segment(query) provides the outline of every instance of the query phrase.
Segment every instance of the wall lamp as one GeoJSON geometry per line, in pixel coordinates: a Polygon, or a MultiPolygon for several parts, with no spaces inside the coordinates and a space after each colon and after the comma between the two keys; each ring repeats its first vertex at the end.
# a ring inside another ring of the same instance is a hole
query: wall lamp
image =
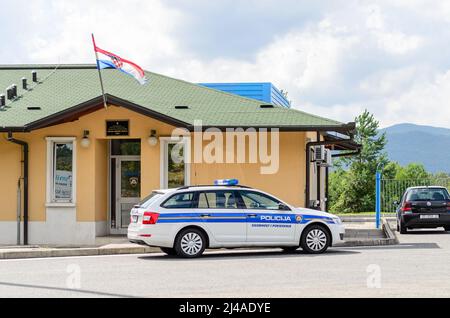
{"type": "Polygon", "coordinates": [[[83,133],[83,137],[81,141],[81,143],[80,143],[83,148],[88,148],[90,146],[89,131],[90,130],[84,130],[83,133]]]}
{"type": "Polygon", "coordinates": [[[151,130],[150,135],[147,140],[150,146],[156,146],[158,142],[158,139],[156,134],[156,130],[151,130]]]}

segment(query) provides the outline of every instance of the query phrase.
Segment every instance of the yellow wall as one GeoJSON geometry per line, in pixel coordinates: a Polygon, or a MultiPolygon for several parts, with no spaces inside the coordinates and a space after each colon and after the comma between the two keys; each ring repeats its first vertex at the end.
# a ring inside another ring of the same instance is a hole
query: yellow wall
{"type": "MultiPolygon", "coordinates": [[[[160,145],[153,147],[148,145],[147,140],[151,129],[155,129],[159,136],[170,136],[175,127],[120,107],[111,106],[107,109],[102,109],[84,116],[76,121],[33,131],[32,133],[15,133],[14,137],[28,142],[30,151],[29,174],[29,221],[46,221],[46,192],[47,148],[46,137],[77,137],[77,221],[105,221],[107,217],[107,200],[108,196],[107,181],[108,170],[107,141],[110,137],[105,136],[105,120],[130,120],[130,138],[141,138],[141,195],[145,196],[153,190],[160,188],[160,145]],[[91,145],[86,149],[79,146],[84,130],[90,130],[91,145]]],[[[273,175],[260,175],[260,164],[212,164],[208,165],[193,163],[191,167],[191,184],[210,184],[213,180],[221,178],[238,178],[242,184],[258,188],[273,194],[294,205],[303,206],[304,202],[305,178],[305,132],[282,132],[280,136],[280,165],[278,173],[273,175]]],[[[21,173],[20,161],[21,157],[21,150],[19,146],[6,141],[6,134],[2,134],[4,138],[0,138],[0,221],[15,220],[16,210],[16,188],[17,180],[21,173]]]]}
{"type": "MultiPolygon", "coordinates": [[[[160,135],[170,135],[174,127],[153,119],[120,107],[111,106],[84,116],[76,121],[33,131],[32,133],[15,133],[13,137],[29,143],[30,158],[29,165],[29,221],[45,221],[46,215],[46,174],[47,148],[46,137],[77,137],[77,221],[96,221],[106,220],[107,174],[107,146],[106,139],[112,139],[105,135],[105,121],[126,119],[130,121],[130,138],[142,138],[142,194],[147,193],[154,189],[159,187],[159,147],[150,147],[146,141],[151,129],[156,129],[160,135]],[[86,150],[80,146],[80,141],[83,135],[83,130],[90,130],[91,145],[86,150]]],[[[21,172],[19,161],[21,157],[21,147],[6,141],[6,133],[0,140],[0,173],[1,177],[0,188],[0,220],[15,220],[16,210],[16,184],[21,172]]]]}
{"type": "MultiPolygon", "coordinates": [[[[279,197],[288,203],[298,206],[303,206],[304,202],[305,176],[305,133],[301,132],[281,132],[279,138],[280,146],[279,169],[276,174],[260,174],[261,163],[251,163],[241,164],[219,163],[207,164],[193,163],[191,173],[191,184],[210,184],[216,179],[237,178],[241,184],[257,188],[279,197]]],[[[224,144],[226,148],[226,142],[224,144]]]]}
{"type": "Polygon", "coordinates": [[[6,135],[2,135],[0,138],[0,221],[10,221],[15,220],[16,216],[17,202],[17,187],[18,179],[21,173],[21,168],[20,161],[22,157],[21,154],[21,147],[6,141],[6,135]]]}

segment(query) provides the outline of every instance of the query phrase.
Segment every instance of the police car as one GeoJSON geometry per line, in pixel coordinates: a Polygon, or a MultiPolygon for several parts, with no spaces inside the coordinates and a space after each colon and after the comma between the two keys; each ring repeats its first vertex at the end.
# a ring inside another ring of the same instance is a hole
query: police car
{"type": "Polygon", "coordinates": [[[300,247],[306,252],[317,254],[325,252],[332,245],[343,241],[345,230],[339,217],[325,212],[291,206],[271,195],[262,191],[239,185],[237,179],[215,181],[215,185],[203,186],[188,186],[179,188],[154,191],[131,210],[131,222],[128,228],[128,238],[131,242],[160,248],[166,254],[190,258],[201,256],[206,248],[269,247],[280,247],[285,251],[293,251],[300,247]]]}

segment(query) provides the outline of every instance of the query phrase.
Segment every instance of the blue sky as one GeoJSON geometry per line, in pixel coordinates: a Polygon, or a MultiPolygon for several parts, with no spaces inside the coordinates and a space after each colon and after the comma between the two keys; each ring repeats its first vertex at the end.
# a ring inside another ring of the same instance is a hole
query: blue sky
{"type": "Polygon", "coordinates": [[[94,63],[90,34],[94,32],[99,46],[136,62],[148,70],[195,82],[220,81],[269,81],[288,92],[295,108],[347,122],[366,108],[375,114],[383,127],[397,123],[409,122],[450,128],[450,1],[415,0],[343,1],[256,0],[238,1],[226,0],[208,1],[204,0],[90,1],[49,0],[13,1],[0,0],[3,14],[0,23],[0,35],[7,48],[0,49],[0,63],[94,63]]]}

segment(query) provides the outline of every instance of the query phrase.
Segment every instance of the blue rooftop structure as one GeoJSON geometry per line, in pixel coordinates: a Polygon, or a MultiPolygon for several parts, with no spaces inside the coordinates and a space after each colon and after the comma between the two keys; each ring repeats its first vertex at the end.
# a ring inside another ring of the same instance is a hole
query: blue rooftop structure
{"type": "Polygon", "coordinates": [[[200,83],[199,85],[233,94],[253,99],[259,100],[265,103],[270,104],[281,106],[289,108],[291,107],[290,103],[287,99],[272,83],[268,82],[262,82],[260,83],[200,83]]]}

